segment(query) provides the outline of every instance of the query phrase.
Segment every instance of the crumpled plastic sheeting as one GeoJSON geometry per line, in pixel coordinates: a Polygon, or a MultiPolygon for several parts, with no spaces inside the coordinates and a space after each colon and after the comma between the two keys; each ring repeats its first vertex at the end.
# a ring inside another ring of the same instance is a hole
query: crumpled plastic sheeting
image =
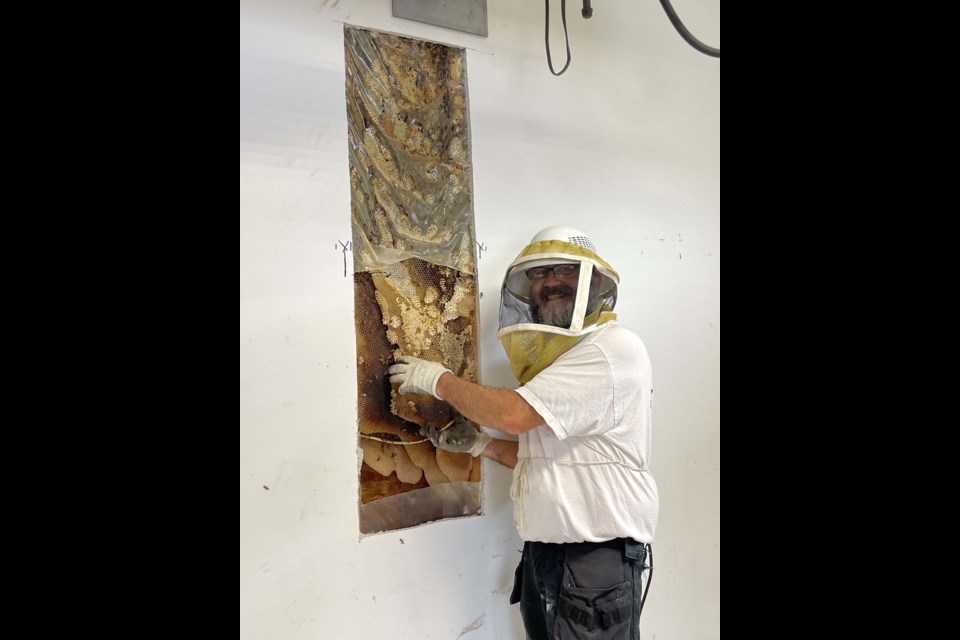
{"type": "Polygon", "coordinates": [[[464,50],[443,45],[345,26],[346,77],[355,272],[375,271],[412,256],[468,274],[475,274],[475,250],[464,50]]]}
{"type": "Polygon", "coordinates": [[[397,530],[448,518],[458,518],[479,514],[481,507],[481,484],[476,482],[451,482],[396,495],[360,506],[360,533],[367,534],[397,530]]]}

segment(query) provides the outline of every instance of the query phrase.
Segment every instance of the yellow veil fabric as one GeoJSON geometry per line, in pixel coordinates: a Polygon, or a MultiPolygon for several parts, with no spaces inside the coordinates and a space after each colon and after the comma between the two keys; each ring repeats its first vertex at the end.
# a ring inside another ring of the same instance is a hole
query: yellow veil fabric
{"type": "Polygon", "coordinates": [[[578,245],[560,240],[546,240],[531,243],[523,250],[507,271],[501,298],[501,327],[498,335],[509,359],[512,372],[521,384],[527,383],[592,331],[617,317],[613,312],[619,276],[613,268],[593,252],[578,245]],[[582,322],[576,316],[568,329],[536,323],[529,318],[517,320],[517,308],[529,309],[530,282],[525,273],[530,267],[561,263],[581,263],[581,273],[586,272],[580,281],[577,293],[577,306],[582,322]],[[597,294],[601,304],[591,311],[585,309],[589,291],[589,280],[594,269],[602,276],[597,294]]]}
{"type": "MultiPolygon", "coordinates": [[[[580,341],[587,334],[570,336],[535,330],[517,330],[501,336],[501,342],[508,356],[511,370],[521,384],[525,384],[550,365],[560,356],[580,341]]],[[[599,326],[617,318],[616,313],[599,309],[585,319],[585,323],[590,321],[594,327],[599,326]]]]}

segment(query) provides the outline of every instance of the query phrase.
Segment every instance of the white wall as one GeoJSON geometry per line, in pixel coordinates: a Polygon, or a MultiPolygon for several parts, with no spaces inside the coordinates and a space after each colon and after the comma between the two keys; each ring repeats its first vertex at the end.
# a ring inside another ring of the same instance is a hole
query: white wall
{"type": "MultiPolygon", "coordinates": [[[[357,514],[356,402],[352,279],[343,277],[343,257],[334,244],[350,239],[342,22],[467,47],[478,239],[488,247],[480,262],[483,381],[507,387],[513,382],[495,335],[500,281],[506,265],[537,230],[551,224],[572,224],[589,232],[624,279],[618,309],[622,321],[642,336],[653,358],[656,390],[653,471],[661,490],[661,520],[654,549],[658,568],[642,623],[644,639],[719,639],[720,599],[719,399],[720,189],[720,62],[697,53],[677,36],[656,0],[596,1],[593,20],[579,18],[579,3],[569,2],[573,65],[560,79],[548,74],[543,47],[543,3],[538,0],[488,0],[490,38],[481,38],[391,17],[390,0],[240,0],[240,635],[243,640],[524,638],[519,613],[506,603],[521,543],[513,527],[508,470],[485,461],[485,515],[359,540],[357,514]]],[[[692,33],[719,47],[719,0],[673,0],[692,33]]],[[[563,56],[558,36],[554,56],[563,56]]]]}

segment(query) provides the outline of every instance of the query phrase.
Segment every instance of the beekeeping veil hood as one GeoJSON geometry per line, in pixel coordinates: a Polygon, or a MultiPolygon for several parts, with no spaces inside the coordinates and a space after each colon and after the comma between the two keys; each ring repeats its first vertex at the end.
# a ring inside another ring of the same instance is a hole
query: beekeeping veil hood
{"type": "Polygon", "coordinates": [[[572,227],[554,226],[539,232],[512,263],[507,271],[501,293],[500,326],[498,334],[510,361],[511,370],[520,382],[525,384],[588,334],[607,322],[616,319],[613,309],[616,301],[619,276],[610,265],[597,255],[597,249],[589,237],[572,227]],[[579,267],[578,272],[561,275],[550,271],[534,285],[531,268],[573,264],[579,267]],[[537,289],[537,295],[532,294],[532,289],[537,289]]]}

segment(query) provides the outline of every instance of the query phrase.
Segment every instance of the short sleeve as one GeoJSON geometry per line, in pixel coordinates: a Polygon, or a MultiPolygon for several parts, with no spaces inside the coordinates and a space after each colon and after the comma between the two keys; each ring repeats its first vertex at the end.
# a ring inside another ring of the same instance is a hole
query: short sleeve
{"type": "Polygon", "coordinates": [[[613,376],[610,365],[602,350],[593,344],[581,344],[566,353],[517,391],[542,417],[560,440],[573,436],[599,435],[609,430],[616,424],[613,376]]]}

